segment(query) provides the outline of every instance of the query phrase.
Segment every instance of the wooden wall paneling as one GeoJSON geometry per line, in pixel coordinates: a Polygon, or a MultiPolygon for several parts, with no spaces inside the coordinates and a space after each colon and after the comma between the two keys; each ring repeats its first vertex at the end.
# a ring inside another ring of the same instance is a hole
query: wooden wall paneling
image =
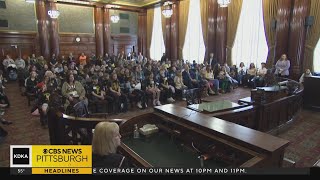
{"type": "MultiPolygon", "coordinates": [[[[55,54],[57,58],[58,57],[60,52],[59,41],[60,37],[59,36],[59,32],[58,21],[59,20],[48,17],[50,24],[49,28],[50,36],[51,54],[55,54]]],[[[57,10],[56,3],[51,1],[49,1],[48,6],[50,10],[57,10]]]]}
{"type": "Polygon", "coordinates": [[[217,19],[217,15],[218,7],[217,0],[208,0],[208,31],[207,29],[208,34],[207,39],[208,37],[208,46],[206,52],[207,52],[206,57],[208,57],[208,54],[212,52],[216,54],[216,35],[217,19]]]}
{"type": "Polygon", "coordinates": [[[45,2],[42,0],[38,0],[35,4],[36,8],[38,31],[39,37],[40,51],[40,55],[44,56],[45,59],[49,59],[50,55],[49,40],[49,31],[47,21],[47,12],[45,2]]]}
{"type": "Polygon", "coordinates": [[[276,28],[275,51],[275,56],[274,65],[279,58],[280,60],[281,55],[283,54],[287,54],[288,52],[289,36],[289,32],[290,22],[291,12],[292,0],[280,0],[276,19],[276,28]]]}
{"type": "Polygon", "coordinates": [[[103,56],[104,52],[104,48],[103,27],[103,15],[102,8],[100,7],[95,7],[94,10],[95,28],[95,32],[96,48],[96,56],[103,56]]]}
{"type": "Polygon", "coordinates": [[[290,70],[290,74],[291,78],[297,80],[300,76],[302,72],[302,64],[304,56],[306,36],[306,33],[305,18],[309,15],[311,2],[310,0],[294,0],[294,2],[290,24],[289,40],[288,51],[288,57],[290,61],[291,65],[290,70]]]}
{"type": "Polygon", "coordinates": [[[60,34],[60,53],[61,57],[62,55],[66,57],[67,58],[70,52],[71,54],[71,51],[76,59],[77,59],[83,51],[87,56],[87,57],[91,55],[91,53],[95,53],[96,51],[95,35],[93,34],[60,34]],[[76,42],[75,39],[76,37],[80,37],[81,39],[81,41],[80,42],[76,42]]]}
{"type": "Polygon", "coordinates": [[[217,20],[216,39],[216,57],[220,64],[224,64],[226,61],[226,51],[227,33],[227,24],[228,8],[220,8],[219,6],[217,13],[217,20]]]}
{"type": "Polygon", "coordinates": [[[145,11],[138,13],[138,44],[136,52],[141,52],[143,56],[146,56],[147,54],[147,45],[146,32],[147,16],[146,11],[145,11]]]}
{"type": "Polygon", "coordinates": [[[103,11],[103,34],[104,50],[104,54],[107,53],[109,54],[111,52],[110,48],[111,50],[110,43],[111,34],[110,17],[109,18],[110,9],[108,8],[104,8],[103,11]]]}
{"type": "Polygon", "coordinates": [[[0,45],[0,59],[3,60],[7,54],[8,55],[13,59],[15,59],[19,56],[20,56],[24,59],[26,59],[28,55],[29,56],[34,53],[36,53],[36,43],[37,45],[36,38],[37,34],[35,33],[20,33],[0,32],[0,40],[1,38],[0,45]]]}
{"type": "Polygon", "coordinates": [[[171,24],[170,25],[170,51],[171,49],[170,55],[170,59],[173,60],[177,60],[178,58],[178,49],[179,37],[178,33],[179,31],[178,27],[179,21],[179,2],[177,1],[172,5],[173,13],[173,14],[170,19],[171,24]]]}
{"type": "Polygon", "coordinates": [[[133,51],[137,46],[137,42],[138,40],[137,36],[131,35],[111,35],[111,39],[112,39],[111,43],[113,48],[113,52],[112,53],[116,55],[122,51],[126,52],[124,53],[126,54],[133,51]]]}

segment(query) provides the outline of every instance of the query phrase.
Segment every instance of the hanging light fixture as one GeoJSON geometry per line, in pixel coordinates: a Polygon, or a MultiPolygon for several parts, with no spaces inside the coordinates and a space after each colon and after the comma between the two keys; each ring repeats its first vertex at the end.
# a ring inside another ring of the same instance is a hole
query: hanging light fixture
{"type": "Polygon", "coordinates": [[[228,7],[228,4],[230,4],[231,0],[218,0],[218,3],[220,7],[228,7]]]}
{"type": "Polygon", "coordinates": [[[53,19],[57,19],[60,14],[61,13],[57,10],[48,10],[48,15],[53,19]]]}
{"type": "MultiPolygon", "coordinates": [[[[119,15],[117,15],[116,10],[114,10],[113,14],[110,16],[110,21],[111,19],[112,23],[118,23],[120,19],[119,15]]],[[[120,7],[116,5],[108,5],[105,7],[112,9],[110,10],[114,9],[116,9],[120,7]]]]}
{"type": "Polygon", "coordinates": [[[110,18],[113,23],[118,23],[120,19],[118,15],[114,14],[113,15],[112,14],[110,18]]]}
{"type": "Polygon", "coordinates": [[[163,6],[164,6],[162,12],[162,13],[165,17],[166,18],[170,18],[171,17],[173,13],[172,6],[172,2],[168,1],[166,2],[165,2],[163,6]]]}

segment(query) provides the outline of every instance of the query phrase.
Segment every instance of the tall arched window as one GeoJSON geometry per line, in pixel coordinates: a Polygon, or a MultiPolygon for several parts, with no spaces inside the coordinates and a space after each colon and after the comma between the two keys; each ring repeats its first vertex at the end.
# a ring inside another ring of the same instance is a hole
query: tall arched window
{"type": "Polygon", "coordinates": [[[316,46],[314,53],[313,66],[314,72],[320,73],[320,38],[316,46]]]}
{"type": "Polygon", "coordinates": [[[262,4],[263,6],[262,0],[243,0],[243,2],[240,17],[235,40],[232,50],[232,61],[233,65],[239,66],[240,62],[244,62],[245,66],[248,67],[250,63],[255,63],[256,67],[260,67],[261,62],[266,62],[267,57],[268,53],[268,46],[266,41],[264,25],[263,18],[263,9],[262,4]]]}
{"type": "Polygon", "coordinates": [[[197,63],[203,63],[205,54],[205,48],[202,31],[201,17],[200,10],[200,0],[190,0],[190,5],[188,17],[188,21],[186,34],[185,41],[183,48],[183,59],[185,60],[189,60],[189,62],[191,62],[195,59],[197,63]]]}
{"type": "Polygon", "coordinates": [[[164,52],[165,54],[165,46],[163,36],[162,26],[161,13],[161,7],[158,7],[154,9],[154,19],[153,24],[152,37],[150,51],[150,58],[156,60],[160,60],[163,54],[164,52]]]}

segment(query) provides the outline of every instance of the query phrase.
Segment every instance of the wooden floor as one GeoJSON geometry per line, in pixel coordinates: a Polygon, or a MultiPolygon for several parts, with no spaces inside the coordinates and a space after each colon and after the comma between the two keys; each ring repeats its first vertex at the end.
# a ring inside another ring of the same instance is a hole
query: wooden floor
{"type": "MultiPolygon", "coordinates": [[[[49,140],[48,129],[43,129],[40,124],[39,117],[37,116],[32,116],[30,112],[31,107],[27,103],[26,97],[21,96],[19,90],[17,83],[7,84],[6,91],[12,105],[6,112],[4,118],[13,122],[13,125],[0,125],[2,127],[9,132],[8,136],[0,141],[0,167],[9,167],[9,153],[10,145],[20,145],[24,144],[26,145],[49,144],[49,140]]],[[[285,156],[287,158],[295,161],[297,167],[308,167],[314,164],[320,157],[320,113],[303,110],[300,115],[300,118],[289,128],[277,135],[282,138],[289,140],[290,144],[286,151],[285,156]]],[[[222,100],[229,100],[235,102],[244,97],[250,96],[250,91],[246,88],[236,88],[233,92],[214,96],[206,97],[207,100],[215,101],[222,100]]],[[[130,109],[128,113],[121,113],[117,115],[111,115],[110,118],[117,118],[128,119],[135,116],[153,111],[153,107],[149,106],[146,110],[140,110],[135,107],[130,109]]],[[[179,101],[174,103],[174,104],[185,107],[187,102],[183,101],[179,101]]]]}

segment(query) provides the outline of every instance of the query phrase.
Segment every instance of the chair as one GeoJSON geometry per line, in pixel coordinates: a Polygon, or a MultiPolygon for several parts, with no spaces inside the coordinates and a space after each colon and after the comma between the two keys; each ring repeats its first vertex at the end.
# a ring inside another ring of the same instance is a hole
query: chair
{"type": "Polygon", "coordinates": [[[28,106],[30,106],[32,101],[34,101],[36,98],[36,94],[32,93],[28,93],[27,91],[26,95],[28,102],[28,106]]]}
{"type": "Polygon", "coordinates": [[[203,89],[198,88],[195,88],[191,89],[187,89],[185,92],[185,96],[187,104],[188,107],[188,105],[197,104],[201,104],[202,102],[201,96],[202,90],[203,89]]]}

